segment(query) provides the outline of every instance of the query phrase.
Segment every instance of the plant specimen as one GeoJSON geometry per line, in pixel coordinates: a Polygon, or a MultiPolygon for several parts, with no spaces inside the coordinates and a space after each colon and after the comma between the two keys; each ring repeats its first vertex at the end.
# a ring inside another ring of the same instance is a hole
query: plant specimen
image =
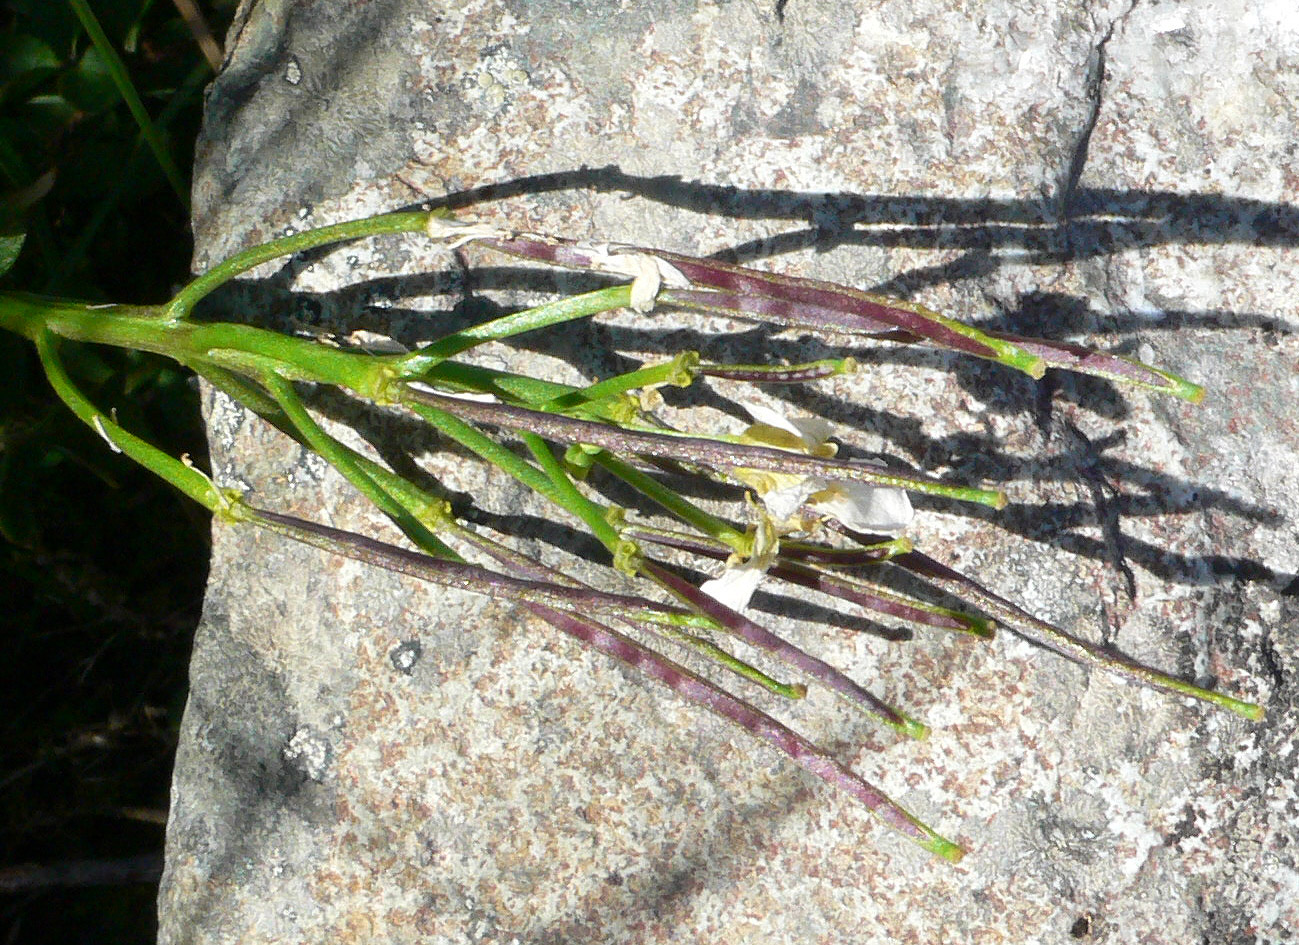
{"type": "Polygon", "coordinates": [[[1037,378],[1053,367],[1090,374],[1147,391],[1198,402],[1202,389],[1166,371],[1075,345],[985,332],[917,305],[822,282],[633,246],[580,242],[467,222],[437,211],[389,214],[293,234],[240,253],[193,281],[164,306],[95,306],[14,293],[0,294],[0,325],[34,341],[51,384],[66,404],[106,440],[211,510],[220,522],[261,526],[293,539],[422,579],[512,600],[569,635],[628,664],[781,750],[798,764],[856,798],[888,825],[940,857],[955,861],[964,853],[826,752],[730,689],[667,655],[673,646],[695,651],[715,670],[793,700],[805,696],[808,683],[826,687],[878,722],[908,737],[925,738],[927,727],[819,658],[768,630],[745,613],[749,595],[766,579],[813,589],[898,621],[987,639],[998,626],[1059,654],[1174,695],[1194,697],[1256,720],[1260,707],[1136,663],[1048,624],[915,547],[901,532],[913,516],[908,492],[1003,508],[1007,499],[1000,490],[945,482],[911,471],[837,457],[823,424],[753,408],[754,423],[740,436],[679,429],[659,416],[659,387],[688,387],[710,376],[757,384],[808,384],[855,368],[847,357],[794,365],[712,364],[692,351],[581,387],[483,366],[458,357],[480,345],[620,308],[644,314],[688,310],[822,331],[923,344],[993,361],[1037,378]],[[613,283],[448,334],[409,353],[374,353],[247,325],[194,319],[193,307],[215,288],[264,262],[328,243],[392,233],[421,234],[452,248],[471,243],[538,263],[604,274],[613,283]],[[265,509],[129,432],[75,388],[59,352],[64,340],[129,347],[172,357],[324,458],[395,522],[414,547],[400,546],[265,509]],[[449,501],[335,439],[313,417],[302,398],[303,385],[328,385],[417,416],[437,432],[546,498],[602,544],[613,567],[644,582],[645,596],[610,593],[534,560],[452,513],[449,501]],[[741,522],[719,516],[672,487],[665,473],[703,476],[747,498],[741,522]],[[619,481],[676,523],[611,505],[584,483],[597,475],[619,481]],[[735,637],[807,681],[791,683],[727,650],[724,639],[735,637]],[[889,577],[900,572],[965,604],[961,610],[895,589],[889,577]],[[698,587],[666,559],[725,562],[721,575],[698,587]]]}

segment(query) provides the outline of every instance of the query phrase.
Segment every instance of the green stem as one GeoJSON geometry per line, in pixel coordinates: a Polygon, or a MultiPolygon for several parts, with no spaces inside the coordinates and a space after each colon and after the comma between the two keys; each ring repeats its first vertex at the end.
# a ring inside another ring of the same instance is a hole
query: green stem
{"type": "Polygon", "coordinates": [[[438,556],[459,560],[459,556],[402,502],[376,481],[356,460],[359,456],[324,431],[308,413],[289,380],[272,373],[263,378],[267,388],[308,446],[327,460],[356,488],[394,521],[417,545],[427,552],[438,556]]]}
{"type": "Polygon", "coordinates": [[[687,387],[691,385],[698,373],[699,357],[698,352],[684,351],[668,361],[615,376],[536,406],[540,409],[555,412],[568,412],[587,403],[613,400],[635,390],[647,390],[664,385],[687,387]]]}
{"type": "Polygon", "coordinates": [[[387,214],[315,228],[276,239],[241,252],[220,263],[184,287],[166,307],[166,316],[174,321],[188,317],[196,303],[226,282],[264,263],[280,257],[336,242],[383,234],[424,232],[430,212],[403,212],[387,214]]]}
{"type": "Polygon", "coordinates": [[[201,359],[184,364],[190,369],[245,408],[253,411],[287,435],[294,436],[296,432],[275,400],[261,387],[244,376],[207,361],[201,359]]]}
{"type": "Polygon", "coordinates": [[[503,340],[509,337],[628,306],[630,302],[630,286],[617,286],[562,299],[489,321],[445,336],[402,359],[397,366],[400,378],[408,380],[422,380],[429,370],[449,358],[486,342],[503,340]]]}
{"type": "MultiPolygon", "coordinates": [[[[320,430],[319,435],[330,452],[318,450],[355,485],[360,486],[359,479],[363,478],[386,494],[390,500],[406,510],[423,528],[407,535],[425,551],[455,560],[462,560],[456,552],[436,538],[437,531],[449,531],[458,538],[467,536],[478,537],[455,521],[445,499],[432,495],[368,457],[353,450],[320,430]]],[[[264,419],[289,436],[308,446],[303,427],[318,427],[308,413],[296,424],[277,401],[256,384],[241,376],[207,363],[193,365],[208,381],[234,399],[253,409],[264,419]]]]}
{"type": "Polygon", "coordinates": [[[807,685],[786,683],[776,679],[730,653],[707,639],[684,631],[668,628],[661,631],[663,635],[698,652],[706,658],[739,676],[775,694],[791,700],[799,700],[805,698],[807,693],[807,685]]]}
{"type": "Polygon", "coordinates": [[[261,377],[268,369],[282,376],[346,387],[368,398],[382,401],[393,380],[392,362],[399,356],[376,356],[333,348],[308,339],[288,336],[254,326],[226,323],[171,322],[168,308],[158,306],[95,305],[20,293],[0,292],[0,327],[34,339],[47,330],[67,339],[148,351],[191,365],[214,364],[220,368],[261,377]]]}
{"type": "MultiPolygon", "coordinates": [[[[295,338],[251,326],[222,323],[208,324],[170,321],[159,307],[94,306],[13,293],[0,294],[0,326],[35,339],[48,330],[71,339],[153,351],[199,368],[216,369],[230,379],[241,373],[264,377],[274,375],[286,380],[307,380],[349,388],[368,398],[383,402],[391,389],[395,373],[393,365],[406,356],[381,357],[331,348],[307,339],[295,338]]],[[[620,552],[635,556],[630,544],[622,541],[604,518],[605,510],[581,496],[575,489],[563,490],[537,469],[447,411],[414,404],[416,412],[435,427],[524,482],[581,519],[617,557],[620,552]]],[[[524,393],[541,392],[546,399],[575,390],[565,384],[529,388],[524,393]]],[[[470,405],[445,397],[451,408],[470,405]]],[[[488,376],[474,380],[502,381],[489,372],[488,376]]],[[[619,566],[633,567],[629,559],[619,566]]]]}
{"type": "Polygon", "coordinates": [[[746,534],[724,520],[705,511],[676,492],[605,450],[601,450],[593,454],[593,461],[701,533],[726,544],[732,552],[746,552],[748,542],[746,534]]]}
{"type": "Polygon", "coordinates": [[[612,526],[604,519],[604,510],[574,490],[566,490],[558,485],[546,474],[450,412],[420,404],[407,404],[415,413],[436,429],[580,519],[619,561],[619,554],[635,553],[630,543],[623,541],[612,526]]]}
{"type": "Polygon", "coordinates": [[[922,477],[897,474],[866,464],[812,456],[787,450],[747,444],[732,436],[703,437],[656,428],[641,429],[596,422],[503,404],[460,401],[405,384],[395,398],[409,405],[419,404],[455,412],[471,420],[506,429],[539,433],[552,441],[595,446],[625,454],[638,454],[707,465],[723,472],[734,468],[755,469],[834,479],[852,479],[878,486],[896,487],[912,491],[982,503],[1000,509],[1007,503],[1004,492],[946,484],[922,477]]]}
{"type": "Polygon", "coordinates": [[[58,353],[58,338],[47,332],[38,335],[34,340],[44,370],[55,392],[75,415],[105,440],[110,448],[127,456],[218,516],[229,517],[230,506],[237,498],[237,493],[217,487],[208,476],[125,430],[109,415],[103,414],[76,386],[67,372],[58,353]]]}
{"type": "Polygon", "coordinates": [[[991,615],[1010,632],[1082,664],[1128,678],[1152,688],[1201,700],[1221,707],[1254,722],[1264,717],[1263,707],[1176,678],[1095,644],[1078,638],[1034,616],[961,574],[919,552],[912,552],[895,558],[894,563],[918,575],[943,590],[971,601],[991,615]]]}
{"type": "Polygon", "coordinates": [[[524,433],[519,437],[536,461],[538,466],[568,507],[575,508],[583,508],[585,512],[602,522],[606,522],[607,509],[601,508],[581,494],[561,464],[544,440],[534,434],[524,433]]]}
{"type": "Polygon", "coordinates": [[[729,364],[704,363],[699,366],[698,372],[704,376],[746,381],[750,383],[803,383],[856,372],[858,368],[857,362],[851,357],[818,360],[792,365],[729,364]]]}
{"type": "Polygon", "coordinates": [[[536,405],[571,393],[579,389],[569,385],[552,382],[517,374],[474,365],[455,362],[445,362],[437,367],[437,379],[440,385],[461,391],[489,393],[505,401],[536,405]]]}

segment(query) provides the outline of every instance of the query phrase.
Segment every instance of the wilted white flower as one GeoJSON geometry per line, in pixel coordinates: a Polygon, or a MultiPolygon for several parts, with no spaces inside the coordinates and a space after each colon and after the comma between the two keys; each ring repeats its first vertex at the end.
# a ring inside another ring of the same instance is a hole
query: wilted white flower
{"type": "Polygon", "coordinates": [[[425,225],[426,234],[433,240],[449,243],[449,249],[457,249],[473,241],[487,239],[508,240],[514,237],[516,233],[488,224],[431,214],[425,225]]]}
{"type": "MultiPolygon", "coordinates": [[[[905,490],[895,487],[877,486],[855,480],[827,478],[736,468],[734,475],[757,492],[779,529],[787,531],[799,529],[798,511],[806,506],[819,515],[833,518],[856,531],[896,533],[906,528],[915,515],[905,490]]],[[[745,407],[755,421],[740,437],[741,442],[784,449],[824,458],[833,457],[838,449],[828,441],[831,426],[819,418],[794,419],[756,403],[745,407]]]]}
{"type": "Polygon", "coordinates": [[[612,244],[582,245],[581,250],[588,255],[590,265],[597,270],[632,278],[630,306],[638,312],[645,313],[651,311],[659,291],[664,284],[679,288],[689,287],[689,281],[677,268],[655,255],[612,244]]]}
{"type": "Polygon", "coordinates": [[[727,562],[726,568],[720,576],[703,583],[699,588],[705,593],[734,610],[740,611],[746,607],[763,577],[776,558],[779,548],[779,539],[773,524],[768,516],[760,513],[751,537],[752,545],[751,553],[744,557],[733,555],[727,562]]]}

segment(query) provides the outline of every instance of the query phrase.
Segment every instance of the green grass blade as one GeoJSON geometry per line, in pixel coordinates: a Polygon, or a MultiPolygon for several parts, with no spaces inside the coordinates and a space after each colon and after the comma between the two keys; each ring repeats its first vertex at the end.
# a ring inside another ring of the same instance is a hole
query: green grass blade
{"type": "Polygon", "coordinates": [[[111,79],[131,113],[145,140],[183,206],[189,207],[189,192],[185,177],[174,163],[161,134],[148,115],[123,63],[89,6],[86,0],[67,0],[95,47],[106,63],[111,79]]]}
{"type": "MultiPolygon", "coordinates": [[[[129,178],[141,157],[140,146],[146,142],[142,131],[128,157],[126,167],[115,185],[103,195],[86,224],[79,229],[76,240],[60,261],[57,275],[44,289],[53,293],[79,266],[91,251],[102,227],[117,210],[126,191],[129,178]]],[[[192,69],[158,117],[156,128],[165,128],[194,98],[198,97],[209,71],[205,64],[199,64],[192,69]]]]}

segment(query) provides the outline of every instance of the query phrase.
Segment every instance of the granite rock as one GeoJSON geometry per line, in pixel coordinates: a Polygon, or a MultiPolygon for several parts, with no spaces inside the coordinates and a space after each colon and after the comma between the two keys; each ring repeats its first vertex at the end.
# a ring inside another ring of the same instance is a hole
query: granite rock
{"type": "MultiPolygon", "coordinates": [[[[1149,359],[1208,386],[1199,407],[1063,375],[1035,382],[948,355],[664,314],[612,317],[483,356],[559,379],[594,378],[690,345],[722,360],[802,359],[846,348],[864,364],[861,374],[766,397],[830,419],[855,455],[887,455],[955,480],[1002,482],[1014,504],[1000,514],[929,502],[912,530],[918,544],[1070,631],[1267,705],[1260,725],[1119,683],[1002,634],[991,646],[929,635],[889,643],[853,614],[847,632],[797,600],[771,599],[804,619],[760,616],[934,726],[925,743],[889,738],[818,692],[781,714],[972,852],[957,868],[932,860],[767,749],[506,603],[425,586],[251,531],[219,527],[178,755],[161,903],[161,941],[624,942],[1286,942],[1299,926],[1299,788],[1296,784],[1299,452],[1299,310],[1292,277],[1299,252],[1299,36],[1288,4],[1238,0],[1171,3],[922,0],[900,3],[477,0],[473,2],[271,0],[242,6],[210,98],[195,180],[196,272],[241,248],[301,228],[434,200],[524,229],[710,254],[897,294],[990,327],[1075,340],[1149,359]]],[[[268,266],[214,300],[211,311],[346,338],[359,328],[409,345],[495,311],[584,284],[469,252],[469,268],[414,237],[370,240],[268,266]]],[[[531,554],[597,575],[587,548],[539,502],[392,412],[324,396],[314,404],[341,435],[474,499],[531,554]]],[[[325,466],[222,396],[205,395],[215,477],[248,488],[260,504],[383,536],[393,531],[325,466]]],[[[723,385],[683,417],[740,426],[739,391],[723,385]]]]}

